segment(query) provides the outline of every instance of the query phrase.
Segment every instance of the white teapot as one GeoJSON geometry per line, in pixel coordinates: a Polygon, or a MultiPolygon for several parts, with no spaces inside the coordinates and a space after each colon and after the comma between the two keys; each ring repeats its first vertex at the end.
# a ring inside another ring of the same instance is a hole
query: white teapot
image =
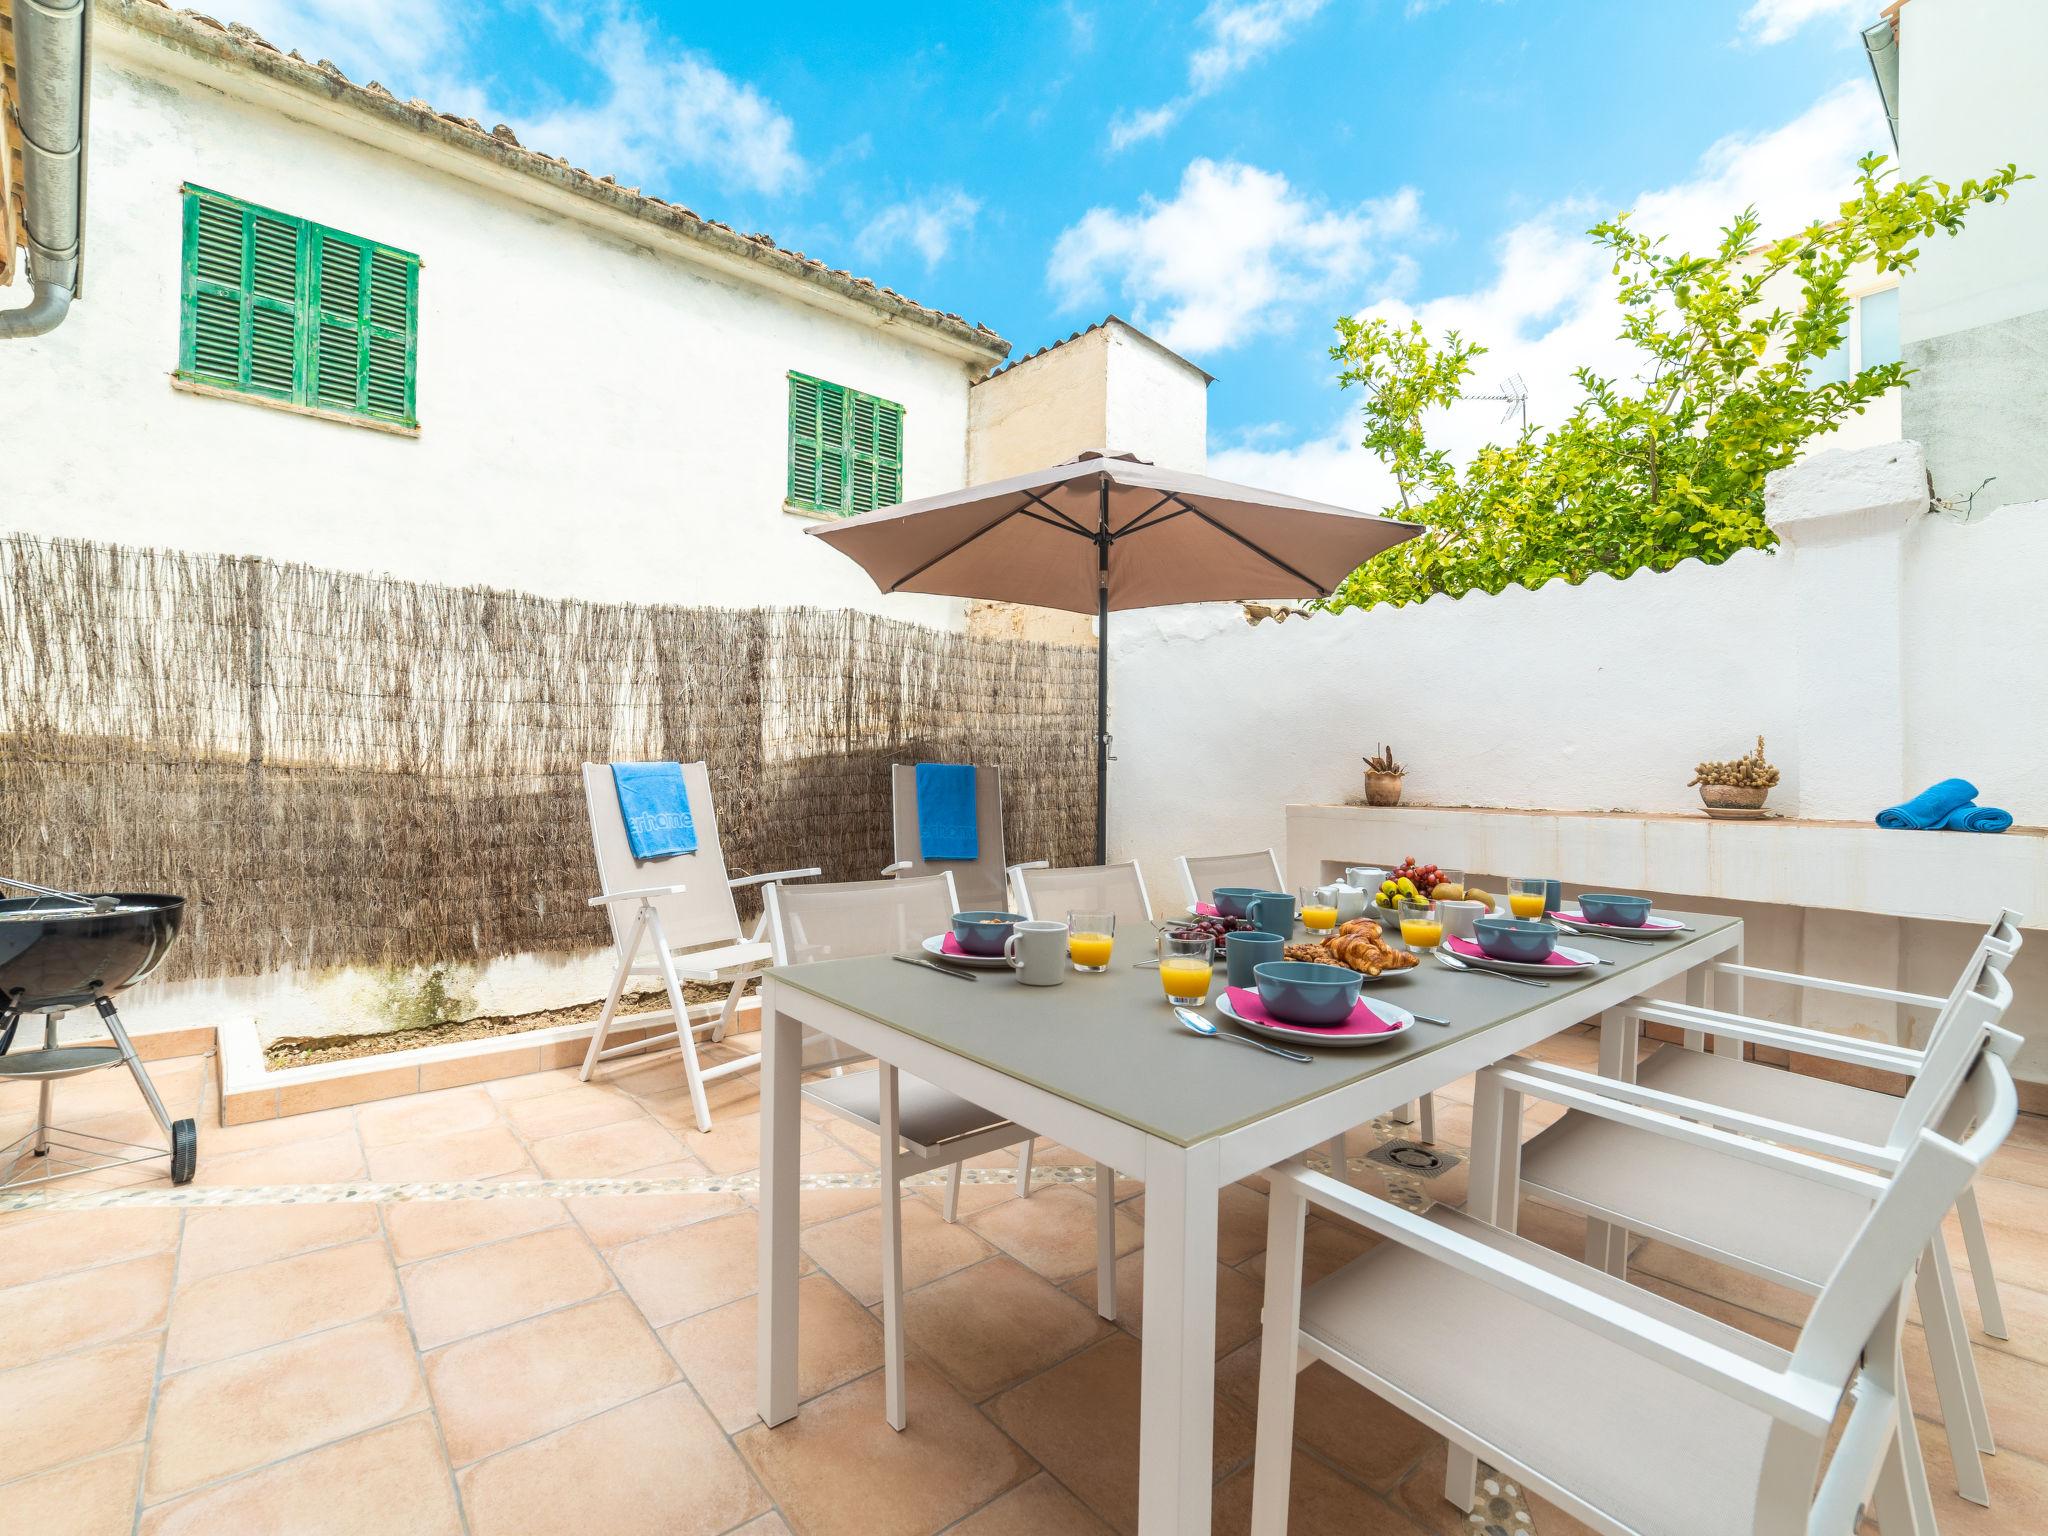
{"type": "Polygon", "coordinates": [[[1366,867],[1350,867],[1345,870],[1344,880],[1333,887],[1337,898],[1338,919],[1340,923],[1357,918],[1365,914],[1385,876],[1384,871],[1366,867]]]}

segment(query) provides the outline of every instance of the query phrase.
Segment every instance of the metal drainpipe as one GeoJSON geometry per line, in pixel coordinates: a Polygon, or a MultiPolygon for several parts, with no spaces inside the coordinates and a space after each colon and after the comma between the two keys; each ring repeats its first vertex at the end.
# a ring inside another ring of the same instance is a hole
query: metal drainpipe
{"type": "Polygon", "coordinates": [[[25,221],[33,296],[25,307],[0,312],[0,339],[39,336],[53,330],[67,315],[77,284],[83,196],[83,125],[86,94],[85,45],[88,0],[14,0],[14,30],[19,100],[17,114],[24,154],[25,221]]]}

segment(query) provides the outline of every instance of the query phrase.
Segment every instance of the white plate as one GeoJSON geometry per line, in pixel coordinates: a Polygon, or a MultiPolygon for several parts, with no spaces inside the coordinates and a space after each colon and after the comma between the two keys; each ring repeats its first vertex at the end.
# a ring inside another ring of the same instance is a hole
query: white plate
{"type": "Polygon", "coordinates": [[[1379,1033],[1336,1035],[1327,1029],[1263,1023],[1244,1018],[1234,1010],[1226,990],[1217,996],[1215,1006],[1220,1014],[1250,1032],[1288,1043],[1318,1045],[1330,1048],[1346,1048],[1376,1045],[1399,1037],[1415,1027],[1415,1019],[1412,1013],[1391,1004],[1376,1001],[1370,1005],[1376,1016],[1393,1021],[1395,1027],[1379,1033]]]}
{"type": "Polygon", "coordinates": [[[985,957],[962,954],[952,954],[944,951],[943,944],[946,935],[935,935],[925,939],[921,946],[927,954],[947,964],[972,968],[995,969],[1007,969],[1010,965],[1004,956],[985,957]]]}
{"type": "Polygon", "coordinates": [[[1666,918],[1650,915],[1643,925],[1633,927],[1617,924],[1602,924],[1583,917],[1577,909],[1560,909],[1549,914],[1554,921],[1596,936],[1605,933],[1619,936],[1658,939],[1678,937],[1684,932],[1685,924],[1674,918],[1666,918]]]}
{"type": "Polygon", "coordinates": [[[1544,977],[1575,977],[1597,968],[1600,959],[1591,953],[1558,945],[1554,952],[1572,962],[1569,966],[1501,960],[1485,955],[1468,955],[1446,948],[1446,953],[1464,965],[1477,970],[1495,970],[1508,974],[1544,977]]]}

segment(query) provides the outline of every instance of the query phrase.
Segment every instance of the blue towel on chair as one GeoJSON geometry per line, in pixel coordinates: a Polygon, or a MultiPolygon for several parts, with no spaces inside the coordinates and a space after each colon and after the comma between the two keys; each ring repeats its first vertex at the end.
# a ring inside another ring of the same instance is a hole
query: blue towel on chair
{"type": "Polygon", "coordinates": [[[612,765],[615,788],[631,851],[636,861],[695,852],[699,846],[680,763],[673,762],[617,763],[612,765]]]}
{"type": "Polygon", "coordinates": [[[2013,825],[2013,816],[2003,809],[1967,804],[1950,812],[1940,823],[1940,829],[1982,833],[2002,833],[2013,825]]]}
{"type": "Polygon", "coordinates": [[[926,861],[974,861],[979,858],[976,771],[972,765],[920,763],[915,766],[915,785],[921,858],[926,861]]]}

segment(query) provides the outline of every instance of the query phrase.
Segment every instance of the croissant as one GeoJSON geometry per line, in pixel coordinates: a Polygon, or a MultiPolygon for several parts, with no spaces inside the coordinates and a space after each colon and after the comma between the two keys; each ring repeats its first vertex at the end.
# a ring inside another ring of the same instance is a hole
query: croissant
{"type": "Polygon", "coordinates": [[[1368,923],[1371,932],[1360,931],[1349,933],[1339,932],[1326,943],[1337,963],[1375,978],[1385,972],[1406,969],[1418,963],[1414,954],[1395,950],[1386,944],[1380,935],[1377,924],[1368,923]]]}

